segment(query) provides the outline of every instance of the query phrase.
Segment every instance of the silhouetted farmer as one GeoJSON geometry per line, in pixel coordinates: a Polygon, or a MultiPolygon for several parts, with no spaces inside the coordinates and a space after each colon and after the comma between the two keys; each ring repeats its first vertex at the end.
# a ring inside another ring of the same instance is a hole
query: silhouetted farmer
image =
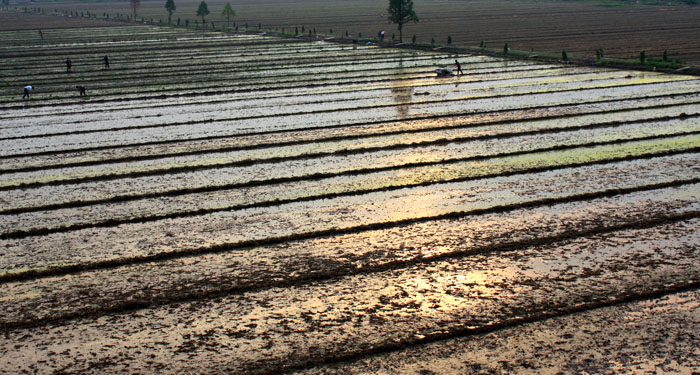
{"type": "Polygon", "coordinates": [[[108,56],[104,56],[103,60],[104,62],[105,68],[108,69],[110,68],[109,61],[109,60],[108,56]]]}
{"type": "Polygon", "coordinates": [[[461,68],[461,65],[456,59],[455,62],[456,71],[458,75],[462,75],[464,74],[461,68]]]}
{"type": "Polygon", "coordinates": [[[69,58],[67,58],[65,62],[67,67],[67,72],[72,72],[72,60],[69,58]]]}
{"type": "Polygon", "coordinates": [[[41,30],[39,30],[40,39],[43,39],[43,31],[41,30]]]}
{"type": "Polygon", "coordinates": [[[380,41],[383,41],[385,36],[385,32],[383,29],[380,34],[380,41]]]}
{"type": "Polygon", "coordinates": [[[33,86],[29,85],[28,85],[24,87],[24,92],[23,99],[28,98],[30,97],[30,93],[33,89],[33,86]]]}
{"type": "Polygon", "coordinates": [[[79,90],[79,94],[81,97],[86,95],[86,88],[84,86],[80,85],[79,85],[75,87],[79,90]]]}

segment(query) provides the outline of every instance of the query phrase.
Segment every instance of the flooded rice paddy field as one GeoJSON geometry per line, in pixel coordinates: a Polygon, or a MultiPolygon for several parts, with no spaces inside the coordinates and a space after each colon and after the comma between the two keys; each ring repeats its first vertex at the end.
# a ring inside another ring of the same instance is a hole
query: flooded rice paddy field
{"type": "Polygon", "coordinates": [[[387,373],[692,373],[700,371],[698,346],[700,261],[700,78],[689,76],[622,71],[407,50],[251,35],[229,35],[140,26],[71,30],[55,30],[52,42],[19,43],[31,32],[4,32],[0,72],[0,311],[0,373],[387,373]],[[464,76],[436,78],[433,69],[452,65],[456,57],[463,64],[464,76]],[[22,86],[36,84],[31,100],[21,100],[22,86]],[[73,73],[65,73],[64,57],[74,59],[73,73]],[[79,98],[75,85],[85,84],[89,96],[79,98]],[[110,55],[111,70],[101,66],[103,55],[110,55]]]}

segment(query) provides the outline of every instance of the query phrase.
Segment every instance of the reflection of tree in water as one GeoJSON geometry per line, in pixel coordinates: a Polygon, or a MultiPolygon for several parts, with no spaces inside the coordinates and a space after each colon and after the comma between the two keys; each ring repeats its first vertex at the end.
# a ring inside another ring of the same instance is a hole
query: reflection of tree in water
{"type": "MultiPolygon", "coordinates": [[[[404,118],[408,117],[409,107],[411,102],[414,89],[412,85],[406,85],[407,83],[403,79],[391,81],[391,93],[395,103],[400,105],[396,105],[397,113],[399,118],[404,118]]],[[[398,70],[399,74],[403,75],[404,69],[402,60],[399,61],[398,70]]]]}

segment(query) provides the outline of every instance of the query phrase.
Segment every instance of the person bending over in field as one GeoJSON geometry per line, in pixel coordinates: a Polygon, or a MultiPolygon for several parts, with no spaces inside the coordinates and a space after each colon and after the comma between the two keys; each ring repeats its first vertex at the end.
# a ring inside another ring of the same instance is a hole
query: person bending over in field
{"type": "Polygon", "coordinates": [[[72,60],[69,58],[67,58],[65,62],[67,67],[67,72],[72,72],[72,60]]]}
{"type": "Polygon", "coordinates": [[[461,64],[456,60],[455,59],[455,63],[456,71],[457,75],[462,75],[464,74],[461,68],[461,64]]]}
{"type": "Polygon", "coordinates": [[[105,69],[110,69],[109,60],[108,56],[104,56],[103,61],[104,61],[105,69]]]}
{"type": "Polygon", "coordinates": [[[86,95],[86,88],[84,86],[80,85],[76,86],[76,87],[78,90],[81,97],[86,95]]]}
{"type": "Polygon", "coordinates": [[[33,86],[29,85],[28,85],[24,87],[24,92],[23,99],[28,98],[30,98],[30,93],[33,89],[33,86]]]}

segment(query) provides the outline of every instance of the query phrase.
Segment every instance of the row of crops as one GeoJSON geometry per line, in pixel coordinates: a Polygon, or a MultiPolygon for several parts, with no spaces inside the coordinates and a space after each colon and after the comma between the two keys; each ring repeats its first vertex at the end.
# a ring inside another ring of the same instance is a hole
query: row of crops
{"type": "Polygon", "coordinates": [[[698,339],[684,332],[698,328],[700,193],[700,82],[696,77],[502,60],[488,57],[360,46],[252,35],[228,35],[142,26],[53,30],[55,40],[21,44],[31,31],[0,32],[0,106],[0,322],[0,372],[39,373],[335,373],[462,373],[550,367],[573,372],[605,370],[616,355],[583,357],[592,347],[658,364],[677,357],[671,370],[696,370],[698,339]],[[655,329],[677,319],[673,345],[651,344],[655,329]],[[453,65],[459,59],[465,75],[437,79],[434,69],[453,65]],[[469,356],[500,342],[510,336],[512,356],[505,349],[469,356]],[[602,344],[593,338],[607,328],[624,337],[602,344]],[[533,352],[515,350],[517,345],[561,353],[559,357],[539,357],[533,352]],[[635,330],[620,322],[620,315],[641,317],[635,330]],[[22,99],[22,87],[34,84],[30,99],[22,99]],[[607,322],[584,335],[578,328],[607,322]],[[86,86],[87,96],[79,96],[76,85],[86,86]],[[64,59],[72,58],[72,71],[67,73],[64,59]]]}

